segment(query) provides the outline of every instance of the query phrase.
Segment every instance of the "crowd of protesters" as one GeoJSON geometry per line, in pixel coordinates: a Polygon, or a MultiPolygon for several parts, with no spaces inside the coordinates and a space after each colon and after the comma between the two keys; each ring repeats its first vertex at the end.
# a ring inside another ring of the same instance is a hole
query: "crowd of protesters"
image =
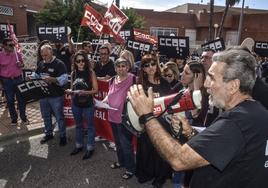
{"type": "MultiPolygon", "coordinates": [[[[186,119],[189,125],[200,127],[209,127],[226,108],[209,103],[209,94],[205,88],[205,80],[208,76],[212,82],[214,75],[209,71],[212,65],[215,51],[211,49],[203,51],[198,60],[184,59],[171,59],[160,66],[157,54],[151,53],[143,55],[140,62],[136,64],[132,53],[123,48],[115,61],[110,58],[112,50],[111,44],[106,43],[98,48],[99,61],[92,60],[96,54],[90,41],[83,41],[81,50],[75,49],[70,39],[67,44],[57,43],[53,44],[49,41],[42,41],[39,45],[37,53],[37,69],[27,80],[39,78],[44,80],[49,86],[51,92],[50,96],[40,99],[40,109],[44,124],[44,131],[45,135],[39,143],[44,144],[54,138],[52,120],[53,115],[59,127],[59,146],[67,145],[66,134],[66,128],[63,111],[65,93],[72,97],[72,112],[75,120],[76,132],[74,148],[69,155],[76,155],[85,149],[83,160],[88,159],[94,154],[96,133],[93,119],[95,107],[93,100],[94,94],[98,92],[98,80],[104,80],[109,82],[109,88],[108,95],[101,101],[118,110],[108,109],[108,120],[111,126],[117,154],[117,161],[111,164],[110,169],[126,168],[122,178],[128,180],[135,174],[140,184],[152,180],[153,187],[162,187],[168,178],[173,178],[174,187],[189,186],[193,176],[190,168],[175,168],[170,159],[159,154],[156,143],[152,142],[152,138],[146,131],[137,137],[137,144],[136,153],[134,153],[132,141],[134,135],[122,124],[122,117],[124,105],[127,98],[127,94],[131,86],[136,83],[141,85],[140,91],[144,91],[149,96],[156,98],[183,91],[192,93],[196,90],[200,90],[202,95],[201,108],[184,112],[186,119]],[[87,124],[86,132],[87,138],[84,145],[84,132],[83,121],[87,124]],[[68,85],[68,74],[70,74],[71,80],[68,85]]],[[[23,61],[20,54],[14,51],[14,42],[10,39],[4,39],[0,56],[0,85],[5,95],[11,120],[11,126],[16,126],[18,122],[18,117],[15,100],[17,100],[20,119],[23,124],[32,123],[27,119],[26,110],[26,104],[15,89],[16,84],[20,83],[27,78],[22,78],[23,61]]],[[[268,63],[267,58],[257,56],[245,48],[237,49],[239,53],[250,56],[255,55],[257,63],[256,68],[256,77],[252,89],[248,94],[258,101],[267,109],[268,105],[267,95],[268,91],[268,63]]],[[[201,165],[208,165],[210,161],[206,159],[201,165]]],[[[192,132],[186,135],[188,140],[193,136],[192,132]]],[[[189,147],[197,148],[192,141],[189,147]]]]}

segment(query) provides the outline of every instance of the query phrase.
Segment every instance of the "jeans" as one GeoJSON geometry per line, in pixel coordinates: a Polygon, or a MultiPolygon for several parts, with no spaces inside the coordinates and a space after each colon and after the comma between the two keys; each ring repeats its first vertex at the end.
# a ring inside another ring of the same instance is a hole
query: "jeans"
{"type": "Polygon", "coordinates": [[[183,187],[181,185],[183,184],[184,172],[178,171],[174,171],[173,174],[172,180],[173,184],[173,188],[179,188],[183,187]]]}
{"type": "Polygon", "coordinates": [[[78,107],[73,104],[72,107],[72,111],[76,125],[76,148],[84,147],[83,146],[83,120],[85,120],[87,124],[88,137],[87,140],[87,150],[94,150],[95,146],[95,136],[94,117],[94,107],[89,107],[81,108],[83,107],[78,107]]]}
{"type": "Polygon", "coordinates": [[[132,145],[132,140],[133,136],[131,132],[130,132],[121,124],[110,122],[112,129],[114,139],[117,151],[117,155],[119,164],[124,167],[125,167],[128,172],[135,173],[135,160],[134,153],[132,145]]]}
{"type": "Polygon", "coordinates": [[[15,105],[15,95],[18,102],[18,106],[21,120],[25,121],[27,120],[26,111],[26,105],[23,99],[15,90],[15,86],[23,81],[22,75],[14,79],[12,79],[2,78],[3,87],[6,98],[10,116],[12,120],[13,121],[17,121],[18,117],[18,116],[15,105]]]}
{"type": "Polygon", "coordinates": [[[40,104],[41,114],[44,121],[45,127],[45,134],[48,135],[53,135],[52,118],[52,114],[55,116],[57,123],[59,127],[59,131],[60,135],[61,138],[66,136],[66,126],[65,124],[63,111],[64,97],[62,96],[58,97],[49,97],[41,99],[40,100],[40,104]]]}

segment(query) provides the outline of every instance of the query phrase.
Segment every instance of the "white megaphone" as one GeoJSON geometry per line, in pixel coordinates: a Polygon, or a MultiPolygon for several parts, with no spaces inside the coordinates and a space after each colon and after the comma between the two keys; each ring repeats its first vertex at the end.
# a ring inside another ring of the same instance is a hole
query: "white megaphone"
{"type": "MultiPolygon", "coordinates": [[[[196,109],[201,109],[201,104],[202,96],[200,90],[196,90],[191,94],[188,90],[184,90],[177,93],[179,94],[174,94],[154,99],[154,109],[153,114],[157,117],[166,113],[172,114],[186,111],[196,109]]],[[[134,134],[138,135],[144,132],[144,125],[139,124],[139,118],[134,110],[129,100],[125,104],[123,113],[122,118],[122,122],[125,127],[134,134]]]]}

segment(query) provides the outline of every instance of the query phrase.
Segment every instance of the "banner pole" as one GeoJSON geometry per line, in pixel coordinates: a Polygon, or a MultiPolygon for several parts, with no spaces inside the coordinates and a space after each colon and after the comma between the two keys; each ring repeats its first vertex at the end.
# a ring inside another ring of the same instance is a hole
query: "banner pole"
{"type": "Polygon", "coordinates": [[[98,43],[95,50],[92,60],[94,60],[97,52],[98,51],[99,43],[100,45],[100,40],[103,34],[104,33],[101,33],[99,39],[98,43]]]}
{"type": "Polygon", "coordinates": [[[75,48],[77,52],[79,38],[80,36],[81,29],[81,25],[80,24],[77,37],[76,47],[75,48]]]}

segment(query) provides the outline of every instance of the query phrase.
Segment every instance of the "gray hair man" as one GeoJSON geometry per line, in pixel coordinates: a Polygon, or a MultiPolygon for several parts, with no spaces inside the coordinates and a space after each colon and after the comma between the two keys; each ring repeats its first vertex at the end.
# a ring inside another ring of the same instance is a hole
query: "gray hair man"
{"type": "Polygon", "coordinates": [[[213,62],[208,72],[205,85],[210,96],[210,102],[214,105],[226,111],[219,115],[212,125],[197,135],[186,119],[179,116],[174,116],[172,122],[173,126],[182,122],[184,136],[188,138],[188,143],[181,144],[166,132],[152,114],[153,104],[153,95],[151,87],[148,91],[148,98],[145,94],[141,86],[134,85],[128,94],[130,100],[135,110],[142,120],[145,125],[146,130],[152,142],[160,153],[172,166],[176,171],[194,169],[194,173],[190,185],[191,188],[198,188],[245,187],[257,187],[263,188],[268,187],[268,183],[266,179],[268,176],[268,127],[266,123],[268,120],[268,111],[258,102],[252,99],[251,94],[255,81],[255,68],[256,62],[253,56],[247,52],[235,49],[214,54],[212,60],[213,62]]]}

